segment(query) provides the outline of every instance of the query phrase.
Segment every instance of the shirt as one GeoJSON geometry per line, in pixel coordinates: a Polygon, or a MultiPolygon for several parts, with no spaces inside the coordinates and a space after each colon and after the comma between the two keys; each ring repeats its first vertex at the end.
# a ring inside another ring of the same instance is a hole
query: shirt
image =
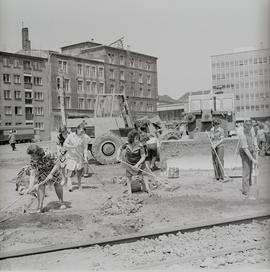
{"type": "Polygon", "coordinates": [[[255,152],[257,148],[257,144],[256,137],[251,133],[247,135],[247,134],[244,133],[240,135],[239,141],[239,148],[246,149],[246,148],[251,152],[255,152]]]}
{"type": "Polygon", "coordinates": [[[127,143],[122,147],[125,151],[125,156],[127,163],[132,164],[130,165],[135,165],[139,162],[141,158],[145,153],[143,145],[140,143],[132,148],[130,144],[127,143]]]}
{"type": "Polygon", "coordinates": [[[259,129],[257,132],[257,138],[260,142],[261,141],[265,142],[266,140],[265,136],[265,132],[264,129],[259,129]]]}
{"type": "Polygon", "coordinates": [[[64,143],[64,147],[65,147],[67,151],[66,158],[67,159],[66,168],[69,170],[81,169],[83,167],[84,161],[85,139],[84,134],[83,134],[79,136],[75,133],[70,133],[67,137],[64,143]]]}
{"type": "MultiPolygon", "coordinates": [[[[33,170],[37,179],[38,183],[40,183],[45,180],[47,176],[48,176],[55,165],[58,158],[52,154],[51,153],[47,153],[42,157],[36,160],[32,158],[31,157],[30,164],[30,170],[33,170]]],[[[58,168],[53,174],[53,178],[48,181],[55,182],[61,182],[62,177],[60,172],[58,168]]]]}
{"type": "Polygon", "coordinates": [[[216,145],[219,141],[223,141],[217,146],[223,146],[224,135],[224,131],[223,128],[219,127],[215,128],[216,127],[212,127],[210,131],[210,137],[214,145],[216,145]]]}

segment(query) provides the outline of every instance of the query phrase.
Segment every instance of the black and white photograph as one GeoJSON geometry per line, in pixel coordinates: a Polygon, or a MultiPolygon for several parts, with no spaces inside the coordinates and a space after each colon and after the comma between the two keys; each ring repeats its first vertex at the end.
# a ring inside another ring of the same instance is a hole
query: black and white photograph
{"type": "Polygon", "coordinates": [[[206,271],[210,270],[241,271],[270,271],[270,72],[270,0],[23,0],[0,0],[0,271],[206,271]]]}

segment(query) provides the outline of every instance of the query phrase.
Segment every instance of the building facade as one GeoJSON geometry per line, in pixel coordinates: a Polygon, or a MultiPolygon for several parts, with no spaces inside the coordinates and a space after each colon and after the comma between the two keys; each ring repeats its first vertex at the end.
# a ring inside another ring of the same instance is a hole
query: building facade
{"type": "Polygon", "coordinates": [[[253,118],[258,119],[270,118],[270,111],[269,107],[270,103],[270,49],[261,49],[259,50],[253,50],[220,55],[211,56],[212,72],[212,85],[213,91],[222,91],[225,93],[233,93],[235,96],[235,105],[236,117],[239,119],[253,118]]]}
{"type": "Polygon", "coordinates": [[[63,90],[66,118],[87,116],[93,118],[96,98],[96,95],[105,93],[104,63],[101,61],[87,59],[74,56],[55,53],[51,53],[49,57],[50,73],[51,99],[52,115],[51,114],[52,126],[52,130],[58,129],[61,126],[62,122],[60,106],[60,95],[58,87],[58,83],[61,76],[63,80],[63,90]]]}
{"type": "Polygon", "coordinates": [[[158,96],[157,73],[157,58],[152,56],[126,50],[122,48],[103,45],[91,42],[86,42],[63,47],[62,48],[62,53],[85,58],[99,60],[104,62],[104,68],[105,90],[106,93],[123,93],[127,96],[130,108],[133,114],[133,117],[152,116],[156,114],[157,110],[156,105],[158,96]]]}
{"type": "Polygon", "coordinates": [[[48,78],[48,62],[47,58],[36,57],[20,54],[16,54],[4,52],[0,52],[0,95],[0,118],[1,126],[32,125],[36,128],[40,128],[40,135],[42,139],[47,140],[50,138],[50,123],[49,116],[50,114],[48,106],[49,102],[50,88],[48,78]]]}

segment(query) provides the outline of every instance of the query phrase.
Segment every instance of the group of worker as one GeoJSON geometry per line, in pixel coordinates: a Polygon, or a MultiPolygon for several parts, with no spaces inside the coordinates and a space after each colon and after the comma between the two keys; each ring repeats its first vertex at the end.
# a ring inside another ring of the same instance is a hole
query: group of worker
{"type": "MultiPolygon", "coordinates": [[[[74,183],[78,183],[78,189],[82,191],[82,186],[81,181],[83,174],[87,174],[89,155],[88,147],[92,139],[85,133],[84,127],[81,123],[74,131],[61,130],[58,137],[58,154],[57,158],[50,153],[46,154],[42,148],[35,144],[28,146],[27,153],[31,156],[30,163],[30,182],[26,193],[37,192],[38,204],[37,212],[42,212],[46,184],[53,184],[60,203],[60,208],[65,208],[63,197],[63,187],[67,182],[68,190],[72,192],[74,183]]],[[[127,143],[120,147],[117,153],[117,160],[121,162],[126,169],[128,194],[140,190],[144,191],[151,194],[149,183],[149,173],[156,170],[158,137],[161,131],[157,125],[155,134],[149,134],[145,126],[134,129],[128,133],[128,139],[127,143]],[[146,163],[146,156],[149,156],[149,164],[146,163]]],[[[245,121],[242,132],[239,137],[239,153],[242,160],[243,173],[242,190],[242,195],[248,195],[250,187],[252,183],[251,175],[253,166],[258,164],[258,146],[252,123],[251,121],[245,121]]],[[[213,126],[208,134],[211,144],[213,165],[216,181],[225,182],[224,173],[224,131],[221,125],[221,120],[217,118],[213,120],[213,126]]]]}
{"type": "MultiPolygon", "coordinates": [[[[259,150],[256,134],[255,134],[253,125],[251,120],[246,120],[243,125],[243,129],[239,133],[239,140],[238,144],[239,152],[242,162],[242,189],[241,191],[244,196],[248,196],[250,189],[252,185],[252,172],[254,168],[258,166],[258,154],[259,150]]],[[[211,146],[212,154],[212,158],[215,176],[216,181],[225,182],[227,181],[224,178],[224,143],[223,145],[224,137],[224,131],[221,125],[221,120],[217,118],[213,120],[213,126],[210,131],[211,146]]]]}

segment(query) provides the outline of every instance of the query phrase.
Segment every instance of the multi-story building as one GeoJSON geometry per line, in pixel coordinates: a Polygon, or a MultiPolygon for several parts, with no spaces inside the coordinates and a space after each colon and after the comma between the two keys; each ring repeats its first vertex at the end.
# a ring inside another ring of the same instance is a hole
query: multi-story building
{"type": "Polygon", "coordinates": [[[260,119],[265,119],[270,116],[270,112],[269,108],[270,102],[270,49],[259,49],[220,55],[211,56],[212,70],[212,85],[213,91],[222,91],[225,93],[235,93],[235,103],[236,117],[239,119],[251,118],[260,119]]]}
{"type": "Polygon", "coordinates": [[[50,135],[50,125],[48,103],[50,89],[47,74],[48,62],[47,58],[29,56],[22,54],[16,54],[4,52],[0,52],[0,90],[1,94],[0,101],[0,118],[1,126],[16,125],[32,125],[36,128],[40,128],[40,134],[42,139],[49,139],[50,135]]]}
{"type": "Polygon", "coordinates": [[[82,42],[84,43],[75,44],[63,47],[62,48],[62,54],[83,57],[87,59],[94,59],[104,61],[104,65],[105,93],[125,93],[128,99],[131,110],[134,116],[137,117],[145,115],[151,116],[155,114],[157,110],[156,106],[158,97],[157,74],[157,58],[155,57],[131,51],[118,47],[107,46],[92,42],[82,42]]]}
{"type": "Polygon", "coordinates": [[[57,84],[58,84],[58,78],[63,77],[63,82],[64,100],[66,117],[78,117],[82,116],[93,117],[96,97],[97,94],[105,93],[104,64],[102,61],[94,60],[68,55],[56,53],[52,52],[49,57],[50,73],[51,98],[52,114],[52,129],[56,129],[61,126],[60,95],[57,84]]]}

